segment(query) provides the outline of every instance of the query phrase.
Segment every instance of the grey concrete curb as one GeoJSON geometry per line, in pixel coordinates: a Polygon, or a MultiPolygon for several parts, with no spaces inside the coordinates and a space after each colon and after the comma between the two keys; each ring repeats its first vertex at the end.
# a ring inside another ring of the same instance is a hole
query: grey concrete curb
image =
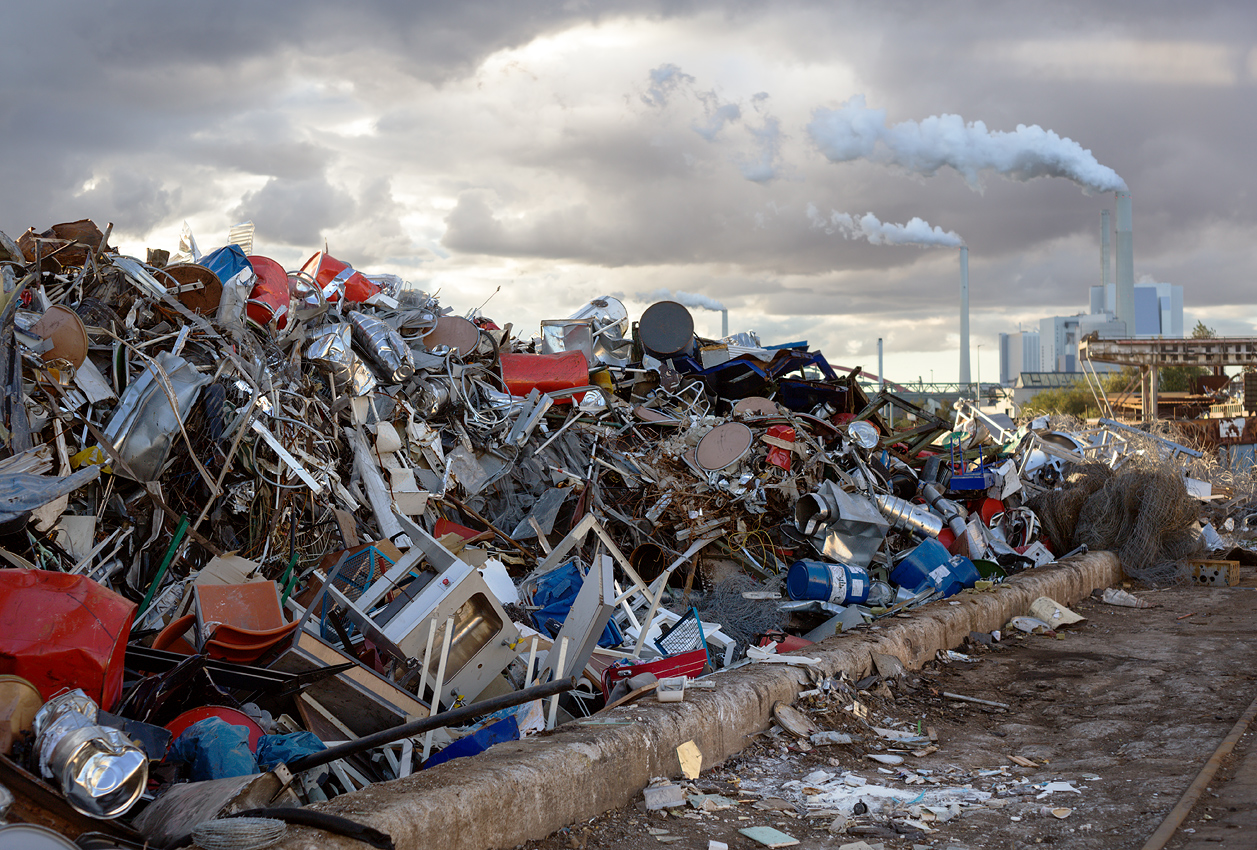
{"type": "MultiPolygon", "coordinates": [[[[405,779],[375,785],[314,808],[348,817],[389,833],[400,850],[484,850],[513,847],[631,802],[655,776],[680,777],[676,746],[693,739],[703,754],[704,767],[718,763],[743,749],[748,737],[767,728],[776,701],[792,702],[806,681],[805,672],[785,665],[757,664],[716,675],[715,691],[688,691],[684,702],[663,704],[649,699],[613,710],[606,715],[627,725],[563,727],[553,735],[501,744],[474,758],[458,759],[405,779]]],[[[872,652],[896,655],[911,669],[918,669],[940,650],[958,647],[970,632],[1001,629],[1011,617],[1026,613],[1033,599],[1046,595],[1065,605],[1121,580],[1121,569],[1113,553],[1097,551],[1017,576],[988,593],[966,594],[917,609],[910,618],[884,621],[872,631],[839,636],[807,649],[806,655],[819,659],[827,676],[843,671],[858,679],[872,670],[872,652]]],[[[293,829],[279,847],[315,850],[360,850],[365,844],[306,829],[293,829]]]]}

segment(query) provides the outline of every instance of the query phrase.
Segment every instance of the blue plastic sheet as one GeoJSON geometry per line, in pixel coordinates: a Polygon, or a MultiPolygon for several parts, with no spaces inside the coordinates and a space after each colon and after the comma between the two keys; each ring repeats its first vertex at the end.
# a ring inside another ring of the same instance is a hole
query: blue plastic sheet
{"type": "MultiPolygon", "coordinates": [[[[570,610],[585,579],[574,560],[547,573],[538,579],[532,602],[538,607],[531,615],[537,630],[553,638],[558,634],[547,626],[549,619],[563,623],[570,610]]],[[[623,642],[622,634],[612,620],[608,624],[597,642],[600,647],[617,647],[623,642]]]]}
{"type": "Polygon", "coordinates": [[[201,259],[200,264],[211,270],[225,286],[238,275],[247,269],[252,275],[252,268],[246,256],[240,247],[233,244],[218,249],[205,256],[201,259]]]}
{"type": "Polygon", "coordinates": [[[278,765],[325,750],[325,744],[312,733],[303,731],[281,735],[265,735],[260,738],[257,750],[257,762],[262,770],[271,770],[278,765]]]}
{"type": "Polygon", "coordinates": [[[190,726],[172,743],[166,761],[181,763],[185,775],[192,781],[199,781],[257,774],[260,772],[255,758],[249,747],[249,732],[245,727],[233,725],[217,717],[209,717],[190,726]]]}
{"type": "Polygon", "coordinates": [[[512,740],[517,740],[520,736],[515,716],[509,716],[504,719],[486,726],[467,736],[451,744],[439,752],[431,756],[423,765],[425,769],[459,757],[475,755],[486,750],[495,744],[512,740]]]}

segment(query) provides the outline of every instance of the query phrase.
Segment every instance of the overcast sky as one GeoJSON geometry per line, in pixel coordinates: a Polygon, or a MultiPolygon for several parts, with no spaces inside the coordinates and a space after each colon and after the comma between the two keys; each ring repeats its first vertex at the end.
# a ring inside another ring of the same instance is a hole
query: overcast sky
{"type": "MultiPolygon", "coordinates": [[[[1228,335],[1257,335],[1254,277],[1257,261],[1257,5],[1237,2],[816,3],[592,2],[249,2],[97,2],[21,4],[6,10],[0,81],[2,230],[10,235],[84,217],[114,225],[113,245],[142,258],[146,247],[174,249],[185,220],[205,250],[224,244],[230,225],[250,218],[256,225],[256,250],[293,269],[321,246],[365,272],[394,272],[463,314],[492,296],[483,312],[529,336],[543,319],[567,316],[596,294],[615,293],[636,317],[660,288],[708,295],[729,307],[731,330],[756,329],[767,344],[806,339],[836,364],[876,370],[876,339],[885,338],[888,378],[954,380],[958,372],[958,251],[878,239],[919,217],[909,232],[970,247],[974,372],[998,378],[997,335],[1045,316],[1086,311],[1089,286],[1099,281],[1100,210],[1114,205],[1104,174],[1126,182],[1134,199],[1135,278],[1183,284],[1187,328],[1199,319],[1228,335]],[[988,145],[991,161],[956,165],[988,145]],[[868,212],[884,229],[859,227],[868,212]]],[[[719,314],[695,311],[698,332],[717,335],[719,314]]]]}

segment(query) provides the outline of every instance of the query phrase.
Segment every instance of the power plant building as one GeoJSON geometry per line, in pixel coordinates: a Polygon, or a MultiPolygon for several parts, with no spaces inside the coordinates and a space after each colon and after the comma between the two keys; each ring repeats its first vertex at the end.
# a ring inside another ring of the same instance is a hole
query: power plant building
{"type": "MultiPolygon", "coordinates": [[[[1130,193],[1118,193],[1117,236],[1117,275],[1114,281],[1110,248],[1110,217],[1107,210],[1102,212],[1101,284],[1090,287],[1088,313],[1040,319],[1038,332],[1028,331],[999,335],[1000,361],[1000,383],[1006,386],[1014,386],[1022,373],[1074,373],[1082,371],[1077,354],[1079,340],[1093,333],[1102,338],[1180,338],[1184,337],[1183,289],[1181,285],[1158,282],[1133,283],[1130,193]],[[1036,339],[1039,349],[1036,357],[1029,349],[1036,339]]],[[[1108,364],[1095,364],[1097,371],[1111,371],[1117,367],[1108,364]]]]}

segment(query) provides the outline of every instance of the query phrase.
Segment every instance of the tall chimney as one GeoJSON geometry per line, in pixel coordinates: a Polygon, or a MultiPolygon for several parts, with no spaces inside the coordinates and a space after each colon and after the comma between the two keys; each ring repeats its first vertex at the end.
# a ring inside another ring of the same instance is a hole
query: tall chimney
{"type": "Polygon", "coordinates": [[[1111,301],[1110,286],[1113,282],[1112,273],[1111,241],[1111,227],[1110,212],[1107,208],[1101,211],[1102,222],[1101,243],[1101,277],[1102,295],[1101,302],[1104,309],[1112,312],[1115,308],[1115,304],[1111,301]]]}
{"type": "Polygon", "coordinates": [[[1132,206],[1130,192],[1116,192],[1116,251],[1116,292],[1115,311],[1117,320],[1125,323],[1127,337],[1135,337],[1134,299],[1133,247],[1132,236],[1132,206]]]}
{"type": "Polygon", "coordinates": [[[721,313],[721,329],[722,339],[729,337],[728,318],[728,309],[722,307],[720,311],[721,313]]]}
{"type": "Polygon", "coordinates": [[[970,383],[970,357],[969,346],[970,342],[969,321],[969,287],[968,254],[967,246],[961,246],[960,251],[960,349],[959,380],[962,390],[970,383]]]}

